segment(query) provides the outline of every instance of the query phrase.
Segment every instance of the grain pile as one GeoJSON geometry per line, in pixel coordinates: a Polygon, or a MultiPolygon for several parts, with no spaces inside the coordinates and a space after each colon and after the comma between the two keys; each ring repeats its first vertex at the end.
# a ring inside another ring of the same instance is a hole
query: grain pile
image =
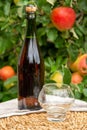
{"type": "Polygon", "coordinates": [[[66,118],[67,119],[63,122],[51,122],[47,121],[46,117],[46,113],[31,114],[19,116],[14,116],[0,119],[0,130],[87,130],[87,112],[68,112],[66,118]]]}

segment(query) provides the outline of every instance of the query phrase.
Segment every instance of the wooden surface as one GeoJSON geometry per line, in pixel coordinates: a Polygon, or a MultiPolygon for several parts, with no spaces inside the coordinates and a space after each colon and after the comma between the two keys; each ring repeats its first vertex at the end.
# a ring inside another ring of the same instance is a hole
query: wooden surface
{"type": "Polygon", "coordinates": [[[0,119],[0,130],[87,130],[87,112],[68,112],[66,118],[66,120],[62,122],[51,122],[46,119],[46,113],[41,113],[35,114],[37,113],[31,114],[30,114],[19,116],[14,116],[0,119]]]}

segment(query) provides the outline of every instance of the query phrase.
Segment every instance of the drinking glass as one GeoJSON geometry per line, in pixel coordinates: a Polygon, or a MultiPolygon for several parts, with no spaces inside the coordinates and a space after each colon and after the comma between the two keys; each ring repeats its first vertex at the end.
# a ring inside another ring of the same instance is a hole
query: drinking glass
{"type": "Polygon", "coordinates": [[[50,121],[64,121],[66,117],[66,114],[69,110],[74,101],[74,98],[73,93],[69,85],[65,84],[51,83],[47,84],[45,84],[39,94],[38,100],[41,106],[47,113],[47,119],[50,121]]]}

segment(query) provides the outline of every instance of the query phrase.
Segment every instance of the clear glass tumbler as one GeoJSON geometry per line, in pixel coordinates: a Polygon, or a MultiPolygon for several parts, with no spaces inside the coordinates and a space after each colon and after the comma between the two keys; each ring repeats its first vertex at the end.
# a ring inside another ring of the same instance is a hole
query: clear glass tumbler
{"type": "Polygon", "coordinates": [[[66,114],[69,110],[74,101],[74,98],[73,93],[69,85],[65,84],[59,85],[61,84],[55,83],[48,83],[50,84],[45,84],[39,94],[38,100],[42,108],[44,108],[44,109],[47,113],[47,119],[50,121],[64,121],[66,117],[66,114]]]}

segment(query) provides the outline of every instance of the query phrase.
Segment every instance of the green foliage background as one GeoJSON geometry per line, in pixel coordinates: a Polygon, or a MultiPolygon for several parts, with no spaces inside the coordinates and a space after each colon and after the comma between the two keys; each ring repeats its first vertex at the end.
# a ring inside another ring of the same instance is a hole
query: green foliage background
{"type": "MultiPolygon", "coordinates": [[[[66,66],[68,58],[70,58],[74,61],[77,57],[79,53],[87,53],[87,0],[38,0],[34,0],[38,8],[37,13],[37,17],[36,21],[37,27],[37,31],[39,43],[45,62],[45,75],[46,79],[49,79],[50,75],[57,70],[61,70],[62,66],[66,66]],[[52,24],[50,18],[50,16],[51,10],[58,6],[68,6],[73,7],[76,13],[76,21],[72,29],[67,31],[63,32],[58,31],[52,24]]],[[[0,68],[1,68],[6,65],[12,65],[15,70],[17,73],[17,63],[19,54],[23,43],[25,32],[26,23],[25,16],[24,8],[27,3],[28,5],[29,0],[3,0],[5,1],[0,1],[0,68]]],[[[14,77],[5,82],[1,81],[0,82],[0,101],[4,101],[13,98],[17,97],[17,77],[14,77]],[[8,86],[13,86],[11,87],[8,86]]],[[[75,95],[81,95],[76,98],[78,98],[82,99],[82,96],[83,90],[76,90],[77,94],[75,95]]],[[[86,101],[87,97],[87,92],[85,95],[86,101]]]]}

